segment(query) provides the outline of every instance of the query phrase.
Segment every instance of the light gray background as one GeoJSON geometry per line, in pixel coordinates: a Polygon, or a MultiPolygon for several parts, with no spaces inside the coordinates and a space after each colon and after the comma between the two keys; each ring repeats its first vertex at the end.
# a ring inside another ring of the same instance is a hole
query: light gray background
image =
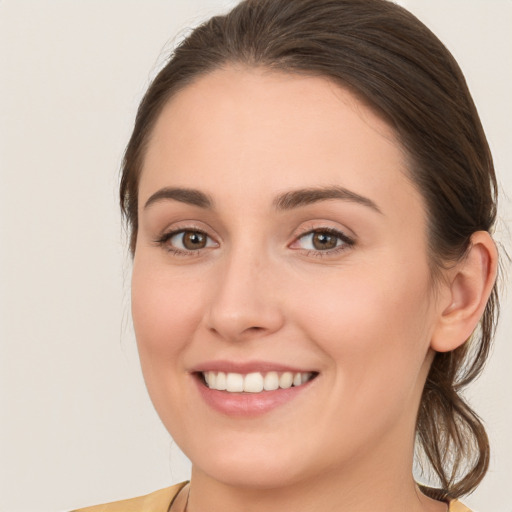
{"type": "MultiPolygon", "coordinates": [[[[0,512],[56,511],[142,494],[187,478],[189,464],[170,441],[149,402],[140,373],[129,314],[130,263],[116,205],[119,164],[142,93],[178,34],[214,13],[236,3],[228,0],[162,0],[48,1],[0,0],[0,487],[0,512]]],[[[493,149],[496,165],[504,192],[512,192],[512,102],[509,96],[512,84],[512,2],[508,0],[405,0],[401,1],[433,29],[454,53],[466,74],[493,149]]],[[[504,302],[502,322],[496,347],[484,376],[472,388],[469,396],[487,423],[494,450],[491,469],[480,489],[465,501],[478,511],[511,512],[512,454],[512,389],[511,302],[504,302]]],[[[510,225],[512,216],[511,200],[502,197],[501,218],[510,225]]],[[[510,246],[510,235],[502,228],[497,237],[510,246]]]]}

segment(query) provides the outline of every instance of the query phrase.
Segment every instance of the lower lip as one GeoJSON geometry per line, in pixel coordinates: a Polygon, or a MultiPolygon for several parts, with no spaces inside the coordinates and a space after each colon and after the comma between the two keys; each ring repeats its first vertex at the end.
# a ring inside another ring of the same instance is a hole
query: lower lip
{"type": "Polygon", "coordinates": [[[231,416],[250,417],[258,416],[266,413],[278,407],[291,401],[309,387],[315,378],[299,386],[286,389],[279,389],[272,391],[263,391],[259,393],[232,393],[225,391],[214,390],[207,387],[198,376],[195,380],[200,394],[207,404],[215,410],[223,414],[231,416]]]}

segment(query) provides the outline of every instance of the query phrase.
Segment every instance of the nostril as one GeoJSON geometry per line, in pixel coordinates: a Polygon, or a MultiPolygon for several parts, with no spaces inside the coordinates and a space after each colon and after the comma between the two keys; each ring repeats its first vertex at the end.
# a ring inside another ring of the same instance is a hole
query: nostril
{"type": "Polygon", "coordinates": [[[207,328],[209,332],[226,340],[239,341],[272,333],[280,329],[285,321],[281,309],[276,305],[264,300],[250,300],[252,296],[242,301],[238,296],[230,295],[224,289],[224,294],[213,301],[204,319],[207,328]]]}

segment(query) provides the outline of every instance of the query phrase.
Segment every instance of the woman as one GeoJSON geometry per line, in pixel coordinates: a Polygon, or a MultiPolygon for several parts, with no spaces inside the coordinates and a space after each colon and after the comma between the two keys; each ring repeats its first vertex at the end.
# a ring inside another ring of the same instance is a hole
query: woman
{"type": "Polygon", "coordinates": [[[145,94],[126,153],[121,184],[121,204],[131,229],[133,318],[144,376],[153,403],[167,429],[192,462],[192,481],[140,498],[99,507],[93,510],[224,511],[236,510],[443,511],[468,511],[457,499],[473,490],[485,475],[490,455],[484,427],[459,392],[479,374],[489,350],[495,324],[497,252],[491,235],[496,215],[496,184],[490,152],[475,108],[458,65],[434,35],[407,11],[385,0],[246,0],[225,17],[215,17],[194,31],[179,47],[145,94]],[[435,489],[416,484],[412,472],[415,446],[433,470],[435,489]]]}

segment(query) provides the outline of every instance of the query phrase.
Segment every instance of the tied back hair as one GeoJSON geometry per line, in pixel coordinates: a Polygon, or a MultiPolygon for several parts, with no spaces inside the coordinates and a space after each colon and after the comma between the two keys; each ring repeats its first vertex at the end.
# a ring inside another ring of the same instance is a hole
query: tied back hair
{"type": "MultiPolygon", "coordinates": [[[[478,114],[461,71],[453,57],[433,33],[408,11],[387,0],[245,0],[226,15],[214,17],[194,30],[175,50],[148,90],[139,108],[133,133],[125,152],[120,190],[121,207],[131,232],[130,249],[134,254],[138,228],[137,203],[138,185],[147,143],[160,112],[172,96],[202,75],[229,65],[251,66],[292,73],[326,77],[347,88],[368,104],[393,127],[408,157],[410,178],[424,197],[428,219],[429,254],[432,277],[437,279],[443,266],[462,260],[469,249],[471,234],[480,230],[492,232],[496,217],[497,186],[491,154],[478,114]]],[[[437,484],[447,496],[458,497],[474,490],[486,473],[489,463],[489,444],[483,423],[461,395],[462,390],[479,375],[490,350],[499,308],[495,284],[477,332],[455,351],[435,354],[422,396],[416,424],[417,445],[437,477],[437,484]]]]}

